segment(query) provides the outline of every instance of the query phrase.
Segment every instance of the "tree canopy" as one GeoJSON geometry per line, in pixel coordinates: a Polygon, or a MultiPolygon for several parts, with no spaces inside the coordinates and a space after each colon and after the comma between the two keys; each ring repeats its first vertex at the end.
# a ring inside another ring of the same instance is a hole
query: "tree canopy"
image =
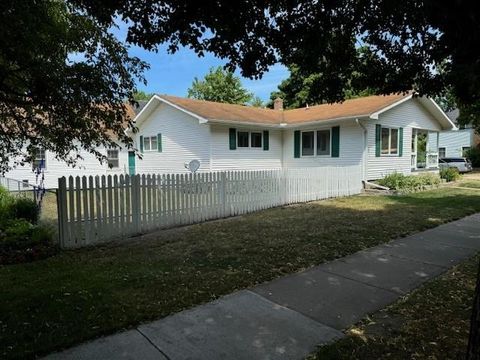
{"type": "Polygon", "coordinates": [[[221,67],[217,67],[215,68],[211,68],[202,80],[195,78],[191,86],[188,90],[188,97],[196,99],[234,104],[245,104],[249,102],[253,99],[253,95],[243,87],[240,77],[236,76],[233,72],[226,70],[221,67]]]}
{"type": "Polygon", "coordinates": [[[141,78],[146,65],[128,54],[128,48],[111,34],[110,29],[119,21],[125,21],[127,29],[127,43],[158,51],[158,44],[167,44],[168,51],[175,52],[182,46],[189,47],[201,57],[206,51],[226,60],[229,71],[239,68],[243,76],[257,78],[277,62],[298,67],[298,75],[309,80],[317,98],[327,102],[342,101],[347,95],[344,90],[350,86],[353,90],[373,89],[379,94],[416,90],[420,95],[441,96],[449,90],[459,106],[480,128],[480,8],[470,1],[405,0],[401,1],[377,0],[299,1],[253,0],[239,1],[205,0],[200,3],[187,0],[103,0],[63,0],[23,1],[5,0],[0,4],[1,16],[0,62],[1,170],[5,170],[8,159],[20,154],[24,144],[40,145],[54,152],[61,158],[75,159],[71,151],[83,147],[101,156],[95,149],[99,145],[109,146],[113,144],[108,134],[114,134],[128,145],[132,142],[122,133],[125,117],[125,100],[133,100],[135,78],[141,78]]]}
{"type": "Polygon", "coordinates": [[[145,92],[145,91],[138,90],[133,93],[133,97],[135,101],[147,101],[155,94],[145,92]]]}
{"type": "Polygon", "coordinates": [[[118,41],[110,32],[110,24],[100,24],[95,17],[86,14],[80,9],[60,0],[30,1],[4,0],[0,4],[0,102],[0,173],[17,163],[30,161],[37,146],[52,151],[59,157],[73,164],[78,157],[78,151],[84,147],[102,159],[104,155],[97,150],[99,146],[116,146],[115,138],[128,145],[132,142],[124,133],[124,126],[128,123],[126,101],[132,99],[136,79],[143,80],[142,74],[147,65],[135,57],[129,56],[127,47],[118,41]]]}
{"type": "MultiPolygon", "coordinates": [[[[322,79],[322,74],[316,73],[306,75],[299,70],[298,66],[293,65],[289,67],[290,74],[288,78],[284,80],[279,84],[278,89],[270,94],[270,100],[267,105],[268,107],[273,108],[273,103],[276,98],[280,98],[283,99],[283,105],[285,109],[293,109],[303,107],[307,105],[316,105],[326,102],[325,98],[321,98],[321,92],[317,91],[318,83],[322,79]]],[[[363,90],[355,89],[349,84],[347,84],[343,91],[344,91],[344,98],[348,99],[376,94],[374,89],[364,89],[363,90]]]]}
{"type": "Polygon", "coordinates": [[[129,21],[128,41],[153,50],[160,43],[168,43],[170,52],[174,52],[181,46],[189,46],[199,55],[209,52],[228,60],[230,68],[239,67],[245,77],[259,77],[271,65],[279,61],[286,65],[296,64],[302,74],[323,74],[316,82],[319,97],[329,102],[340,101],[345,98],[344,88],[350,83],[358,90],[370,88],[381,94],[414,90],[421,95],[437,96],[450,88],[460,106],[475,104],[480,101],[480,8],[469,1],[406,0],[402,1],[378,0],[300,1],[254,0],[231,2],[216,0],[208,0],[201,3],[185,0],[144,2],[140,0],[71,0],[104,23],[110,23],[114,14],[129,21]],[[366,49],[361,54],[356,51],[360,46],[366,49]],[[438,71],[438,66],[444,66],[444,71],[438,71]]]}

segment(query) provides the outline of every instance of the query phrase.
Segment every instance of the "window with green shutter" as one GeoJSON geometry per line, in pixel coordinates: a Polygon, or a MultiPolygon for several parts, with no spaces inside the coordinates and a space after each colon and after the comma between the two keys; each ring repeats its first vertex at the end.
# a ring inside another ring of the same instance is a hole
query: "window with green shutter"
{"type": "Polygon", "coordinates": [[[237,146],[236,141],[237,134],[236,136],[236,129],[234,128],[230,128],[229,131],[229,146],[230,150],[236,150],[237,146]]]}
{"type": "Polygon", "coordinates": [[[331,156],[334,157],[339,157],[340,151],[340,127],[338,126],[334,126],[336,127],[332,127],[332,149],[331,156]]]}
{"type": "Polygon", "coordinates": [[[160,133],[158,134],[157,135],[157,148],[158,152],[162,152],[163,151],[162,140],[162,134],[160,133]]]}
{"type": "Polygon", "coordinates": [[[269,151],[269,131],[265,130],[264,132],[263,130],[263,150],[267,151],[268,149],[269,151]]]}
{"type": "Polygon", "coordinates": [[[294,130],[294,158],[300,158],[300,142],[301,134],[300,130],[296,130],[295,132],[294,130]]]}

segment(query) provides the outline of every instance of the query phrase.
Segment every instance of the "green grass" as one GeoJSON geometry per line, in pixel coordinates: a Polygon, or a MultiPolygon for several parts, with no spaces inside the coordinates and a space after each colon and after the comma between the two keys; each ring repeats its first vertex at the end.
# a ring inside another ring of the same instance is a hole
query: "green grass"
{"type": "Polygon", "coordinates": [[[375,314],[349,330],[345,338],[335,343],[323,347],[306,359],[311,360],[396,359],[464,359],[467,345],[472,302],[480,257],[476,256],[454,268],[444,275],[430,282],[416,291],[385,309],[375,314]]]}
{"type": "Polygon", "coordinates": [[[63,252],[49,259],[32,263],[0,267],[0,310],[0,358],[17,358],[43,354],[150,320],[156,319],[192,306],[209,301],[222,295],[364,249],[400,236],[415,232],[480,211],[480,192],[476,190],[444,188],[406,196],[359,196],[272,209],[241,217],[205,223],[150,235],[133,243],[63,252]]]}
{"type": "Polygon", "coordinates": [[[480,181],[462,181],[458,183],[458,186],[466,187],[471,188],[480,189],[480,181]]]}

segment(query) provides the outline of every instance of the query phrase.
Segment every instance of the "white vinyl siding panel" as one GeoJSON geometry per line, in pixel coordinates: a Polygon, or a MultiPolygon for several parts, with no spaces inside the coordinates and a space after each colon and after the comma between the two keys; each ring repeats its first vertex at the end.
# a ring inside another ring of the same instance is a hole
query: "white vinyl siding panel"
{"type": "Polygon", "coordinates": [[[445,131],[440,133],[439,138],[439,146],[446,148],[446,157],[462,157],[462,147],[473,147],[474,129],[464,129],[460,130],[445,131]]]}
{"type": "MultiPolygon", "coordinates": [[[[409,174],[411,173],[411,145],[412,129],[417,128],[432,131],[441,131],[440,125],[426,109],[415,99],[410,99],[395,107],[379,115],[379,120],[366,120],[364,123],[367,128],[368,145],[367,148],[367,179],[372,180],[382,178],[387,175],[394,172],[409,174]],[[375,156],[375,124],[380,124],[386,127],[403,128],[403,155],[382,155],[378,157],[375,156]]],[[[434,139],[430,139],[429,143],[436,142],[436,134],[434,139]]]]}
{"type": "MultiPolygon", "coordinates": [[[[80,152],[83,159],[78,161],[75,167],[70,166],[66,163],[55,158],[54,153],[47,150],[45,154],[47,167],[44,172],[45,176],[45,182],[44,184],[46,188],[58,188],[58,178],[64,176],[95,176],[99,175],[120,174],[128,173],[128,154],[127,149],[119,150],[118,159],[119,164],[118,168],[109,169],[107,162],[102,163],[92,154],[85,151],[80,152]]],[[[3,176],[17,180],[28,180],[29,184],[36,185],[36,176],[32,169],[32,164],[29,163],[11,170],[3,176]]],[[[99,151],[107,156],[106,149],[100,147],[99,151]]]]}
{"type": "Polygon", "coordinates": [[[208,171],[210,168],[210,144],[209,125],[199,123],[197,119],[174,108],[165,104],[160,104],[140,126],[139,130],[135,135],[135,143],[139,148],[139,142],[140,136],[147,137],[155,137],[159,134],[162,134],[162,152],[158,152],[156,148],[151,151],[144,151],[142,155],[142,159],[136,159],[136,174],[184,173],[189,172],[184,165],[185,163],[195,159],[200,161],[200,167],[199,171],[208,171]]]}
{"type": "Polygon", "coordinates": [[[211,124],[211,159],[212,162],[211,171],[238,170],[267,170],[280,169],[282,166],[281,160],[282,152],[282,135],[281,130],[266,128],[250,128],[242,126],[224,125],[211,124]],[[269,131],[269,150],[263,150],[263,138],[262,141],[262,147],[252,147],[244,148],[237,146],[236,150],[230,150],[229,145],[229,128],[235,128],[237,132],[262,133],[264,129],[269,131]]]}

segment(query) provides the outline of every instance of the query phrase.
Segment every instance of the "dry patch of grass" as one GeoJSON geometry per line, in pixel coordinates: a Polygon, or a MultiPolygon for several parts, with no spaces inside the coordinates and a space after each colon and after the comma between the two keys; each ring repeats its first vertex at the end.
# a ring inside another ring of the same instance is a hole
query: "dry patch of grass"
{"type": "Polygon", "coordinates": [[[327,261],[415,232],[480,211],[480,192],[476,190],[445,188],[406,196],[358,196],[272,209],[232,219],[209,222],[175,230],[160,232],[127,244],[102,246],[74,251],[65,251],[51,258],[33,263],[0,267],[0,282],[5,290],[0,292],[0,358],[20,358],[40,355],[102,335],[111,333],[206,302],[225,294],[327,261]]]}
{"type": "Polygon", "coordinates": [[[335,343],[323,347],[306,359],[310,360],[321,360],[388,359],[464,359],[468,338],[469,322],[478,267],[479,255],[453,268],[444,275],[430,282],[394,304],[368,318],[347,332],[347,337],[335,343]]]}

